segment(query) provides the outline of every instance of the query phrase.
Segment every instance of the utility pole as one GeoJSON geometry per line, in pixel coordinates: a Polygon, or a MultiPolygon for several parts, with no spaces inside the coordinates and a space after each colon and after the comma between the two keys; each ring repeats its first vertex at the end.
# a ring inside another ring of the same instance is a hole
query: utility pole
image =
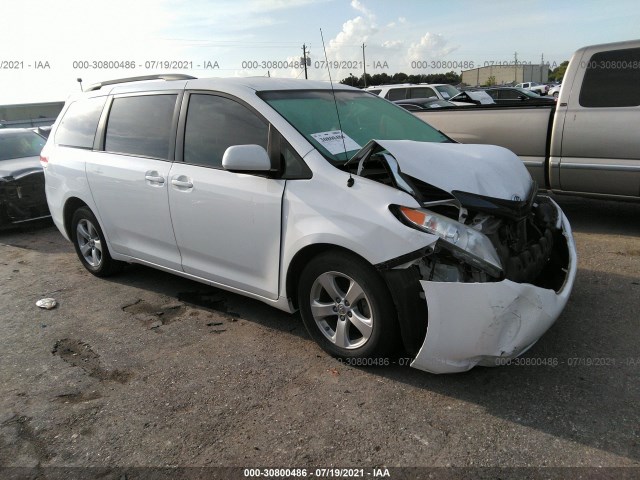
{"type": "Polygon", "coordinates": [[[517,57],[517,52],[518,51],[514,52],[514,83],[517,84],[517,73],[518,69],[517,66],[518,62],[517,57]]]}
{"type": "Polygon", "coordinates": [[[364,81],[364,85],[365,89],[367,87],[366,70],[365,48],[365,45],[363,42],[362,46],[363,62],[363,69],[364,73],[363,77],[364,81]]]}
{"type": "Polygon", "coordinates": [[[544,63],[544,55],[542,52],[541,56],[541,60],[540,75],[541,75],[540,80],[541,84],[544,80],[543,81],[544,63]]]}
{"type": "Polygon", "coordinates": [[[307,72],[307,57],[306,44],[303,44],[303,48],[302,46],[303,52],[303,60],[305,76],[305,79],[308,79],[307,72]]]}

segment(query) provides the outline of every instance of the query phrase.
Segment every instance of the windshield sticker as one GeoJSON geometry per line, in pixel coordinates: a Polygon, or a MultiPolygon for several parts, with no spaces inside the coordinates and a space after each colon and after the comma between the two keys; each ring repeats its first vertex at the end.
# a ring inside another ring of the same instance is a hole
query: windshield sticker
{"type": "Polygon", "coordinates": [[[344,153],[346,151],[358,150],[362,147],[356,143],[353,139],[339,130],[334,131],[322,132],[310,134],[317,141],[333,155],[344,153]]]}

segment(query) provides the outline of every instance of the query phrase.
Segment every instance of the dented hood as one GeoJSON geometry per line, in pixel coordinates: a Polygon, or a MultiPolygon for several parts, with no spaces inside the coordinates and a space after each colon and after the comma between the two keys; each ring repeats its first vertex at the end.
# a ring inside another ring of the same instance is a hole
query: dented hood
{"type": "Polygon", "coordinates": [[[18,179],[29,174],[36,172],[43,172],[43,169],[40,163],[40,159],[39,155],[34,157],[26,157],[3,160],[0,161],[0,178],[9,179],[7,180],[18,179]]]}
{"type": "Polygon", "coordinates": [[[533,181],[522,161],[511,151],[501,147],[489,145],[446,143],[431,143],[406,140],[373,140],[387,150],[396,160],[401,172],[450,193],[458,191],[507,200],[523,200],[528,197],[533,181]]]}

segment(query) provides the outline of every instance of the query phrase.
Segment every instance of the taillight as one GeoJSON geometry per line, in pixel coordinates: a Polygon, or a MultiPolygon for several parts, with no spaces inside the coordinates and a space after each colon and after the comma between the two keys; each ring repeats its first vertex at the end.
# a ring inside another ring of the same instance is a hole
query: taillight
{"type": "Polygon", "coordinates": [[[40,157],[40,162],[43,168],[46,168],[48,165],[48,157],[44,155],[41,154],[40,157]]]}

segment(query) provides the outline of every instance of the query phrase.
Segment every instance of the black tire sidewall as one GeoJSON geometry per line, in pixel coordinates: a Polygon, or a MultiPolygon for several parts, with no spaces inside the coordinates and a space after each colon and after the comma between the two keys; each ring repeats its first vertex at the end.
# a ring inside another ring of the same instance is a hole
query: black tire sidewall
{"type": "Polygon", "coordinates": [[[330,251],[319,255],[310,261],[300,274],[298,293],[298,303],[303,321],[307,330],[313,339],[327,352],[333,356],[340,358],[379,358],[392,352],[396,346],[397,334],[397,316],[391,296],[385,282],[377,271],[366,261],[357,257],[338,251],[330,251]],[[342,273],[350,277],[362,287],[368,298],[374,321],[372,334],[367,342],[361,347],[351,350],[344,349],[336,346],[328,340],[317,325],[311,312],[310,301],[311,287],[319,275],[331,271],[342,273]]]}

